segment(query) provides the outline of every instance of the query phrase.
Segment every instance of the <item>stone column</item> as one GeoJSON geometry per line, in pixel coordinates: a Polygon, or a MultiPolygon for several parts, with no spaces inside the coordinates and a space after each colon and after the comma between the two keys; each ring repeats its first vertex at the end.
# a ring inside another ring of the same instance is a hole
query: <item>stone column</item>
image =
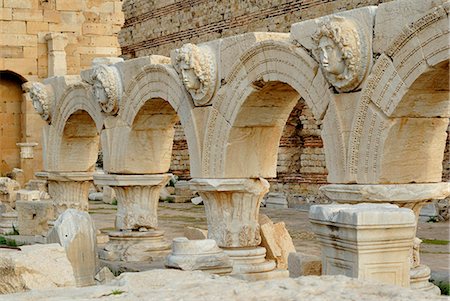
{"type": "Polygon", "coordinates": [[[170,174],[132,175],[126,175],[104,174],[104,175],[94,175],[94,182],[98,185],[106,185],[112,187],[116,194],[118,208],[117,212],[115,225],[117,231],[109,232],[110,241],[100,253],[102,259],[114,261],[118,260],[123,261],[148,261],[155,257],[158,257],[166,254],[170,248],[170,244],[166,242],[163,236],[164,232],[158,229],[158,220],[157,213],[160,191],[170,179],[170,174]]]}
{"type": "Polygon", "coordinates": [[[26,183],[31,179],[33,178],[34,169],[33,162],[34,155],[33,148],[37,146],[38,144],[39,143],[31,142],[25,142],[21,143],[16,143],[16,145],[20,147],[21,168],[24,172],[25,182],[26,183]]]}
{"type": "Polygon", "coordinates": [[[217,243],[233,261],[233,276],[249,280],[261,280],[288,276],[287,271],[275,270],[276,265],[274,261],[265,260],[266,249],[258,246],[261,242],[260,227],[258,222],[260,203],[263,197],[269,191],[269,183],[264,179],[194,179],[190,181],[191,190],[198,191],[204,201],[208,227],[208,239],[214,239],[217,243]]]}
{"type": "Polygon", "coordinates": [[[68,40],[66,35],[61,33],[49,33],[44,37],[47,42],[48,50],[48,77],[55,76],[63,76],[67,74],[67,67],[65,47],[66,47],[68,40]]]}
{"type": "Polygon", "coordinates": [[[56,217],[57,217],[67,209],[70,208],[88,212],[88,196],[89,188],[92,182],[93,176],[93,172],[48,172],[48,179],[47,177],[49,193],[55,205],[56,217]]]}
{"type": "MultiPolygon", "coordinates": [[[[439,199],[443,199],[450,195],[450,183],[424,183],[422,184],[370,184],[366,185],[352,184],[348,185],[342,184],[334,184],[322,186],[320,189],[329,200],[339,203],[357,204],[358,203],[391,203],[406,208],[412,209],[416,218],[416,223],[418,222],[420,210],[425,204],[439,199]]],[[[440,294],[440,290],[428,281],[430,277],[430,271],[429,267],[420,264],[418,253],[420,243],[416,238],[415,247],[410,250],[411,255],[410,288],[426,291],[433,293],[440,294]]]]}

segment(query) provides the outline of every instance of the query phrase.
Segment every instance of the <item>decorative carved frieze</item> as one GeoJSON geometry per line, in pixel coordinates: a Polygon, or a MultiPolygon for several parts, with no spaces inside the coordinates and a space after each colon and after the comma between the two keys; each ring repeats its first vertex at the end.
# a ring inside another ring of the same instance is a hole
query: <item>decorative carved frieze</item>
{"type": "Polygon", "coordinates": [[[193,44],[188,43],[175,51],[175,55],[172,60],[173,65],[179,74],[187,90],[191,95],[195,105],[200,106],[208,104],[215,92],[217,80],[217,68],[214,53],[207,47],[199,47],[193,44]]]}

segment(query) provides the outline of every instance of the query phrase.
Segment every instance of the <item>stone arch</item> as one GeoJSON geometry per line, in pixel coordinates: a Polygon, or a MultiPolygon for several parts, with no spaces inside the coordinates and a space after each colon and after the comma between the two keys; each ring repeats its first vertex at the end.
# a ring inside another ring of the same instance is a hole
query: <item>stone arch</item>
{"type": "Polygon", "coordinates": [[[212,107],[208,119],[204,145],[202,168],[203,177],[226,178],[275,177],[278,145],[284,125],[291,111],[300,97],[304,98],[317,120],[322,120],[329,103],[333,96],[329,86],[321,72],[316,61],[305,51],[286,41],[267,40],[256,43],[242,54],[229,73],[222,81],[222,85],[212,102],[212,107]],[[252,164],[242,150],[250,152],[259,146],[265,149],[251,155],[256,160],[252,164]],[[239,157],[246,160],[245,164],[235,166],[239,157]],[[241,143],[242,147],[234,147],[232,139],[241,143]],[[239,128],[246,128],[243,136],[239,137],[239,128]],[[264,114],[263,118],[257,118],[256,114],[264,114]],[[252,140],[244,138],[253,136],[252,140]],[[274,97],[278,97],[278,104],[274,97]]]}
{"type": "Polygon", "coordinates": [[[21,168],[20,149],[16,144],[23,141],[23,114],[26,114],[22,110],[22,90],[21,85],[27,81],[26,79],[19,74],[9,70],[1,70],[0,73],[0,154],[0,176],[10,172],[14,167],[21,168]]]}
{"type": "Polygon", "coordinates": [[[361,98],[355,113],[349,144],[348,162],[348,173],[350,178],[357,183],[397,183],[420,182],[440,182],[442,162],[437,162],[435,154],[443,152],[450,107],[448,95],[448,76],[449,44],[448,15],[443,7],[437,7],[406,27],[402,31],[387,49],[377,60],[361,92],[361,98]],[[441,78],[441,82],[433,87],[428,84],[437,78],[441,78]],[[410,162],[400,166],[400,161],[410,162]],[[395,168],[397,175],[393,174],[395,168]]]}
{"type": "Polygon", "coordinates": [[[91,86],[85,83],[77,83],[71,85],[66,88],[61,96],[57,98],[56,103],[52,112],[52,119],[51,123],[48,127],[48,133],[46,138],[45,165],[45,170],[50,171],[66,172],[79,171],[83,172],[94,170],[100,144],[99,134],[103,126],[103,117],[98,104],[97,104],[93,95],[91,86]]]}
{"type": "MultiPolygon", "coordinates": [[[[130,80],[125,83],[124,94],[120,105],[118,118],[114,125],[106,127],[101,139],[107,144],[109,162],[105,162],[105,169],[110,172],[119,173],[165,173],[169,168],[170,164],[174,130],[175,123],[180,120],[186,136],[189,152],[191,168],[191,174],[198,173],[200,158],[200,150],[196,128],[192,114],[193,104],[176,71],[169,65],[158,63],[154,63],[151,62],[140,68],[138,73],[134,74],[130,80]],[[147,150],[137,149],[133,150],[128,143],[116,141],[120,137],[125,137],[131,141],[138,142],[147,150]],[[131,158],[130,154],[136,157],[131,158]]],[[[126,64],[136,64],[135,60],[125,61],[122,68],[127,69],[126,64]]],[[[142,63],[145,59],[138,59],[142,63]]]]}

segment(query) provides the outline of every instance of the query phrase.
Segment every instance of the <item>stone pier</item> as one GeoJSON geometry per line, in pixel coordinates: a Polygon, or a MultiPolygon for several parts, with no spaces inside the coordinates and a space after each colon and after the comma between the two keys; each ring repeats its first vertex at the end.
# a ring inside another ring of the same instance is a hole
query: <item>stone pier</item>
{"type": "Polygon", "coordinates": [[[164,239],[164,232],[158,229],[158,220],[157,211],[160,191],[170,179],[170,174],[128,175],[104,174],[104,175],[94,175],[94,182],[98,185],[106,185],[112,187],[116,194],[118,207],[115,224],[117,230],[109,233],[110,240],[100,254],[101,259],[116,261],[116,260],[129,262],[140,261],[150,261],[155,257],[159,257],[167,254],[170,248],[170,244],[164,239]]]}
{"type": "Polygon", "coordinates": [[[67,209],[71,208],[87,212],[89,207],[88,200],[88,192],[93,179],[93,172],[48,172],[48,179],[47,177],[49,193],[55,205],[56,217],[67,209]]]}
{"type": "MultiPolygon", "coordinates": [[[[389,203],[413,210],[417,223],[420,211],[425,204],[439,199],[443,199],[450,195],[450,183],[442,183],[404,184],[393,184],[385,185],[381,184],[365,185],[353,184],[355,185],[334,184],[323,186],[320,189],[329,200],[339,203],[355,204],[362,203],[389,203]]],[[[416,238],[414,246],[410,248],[410,288],[416,289],[436,294],[440,294],[439,288],[429,282],[430,274],[430,269],[426,266],[420,264],[419,253],[420,240],[416,238]]]]}
{"type": "Polygon", "coordinates": [[[258,280],[287,277],[288,271],[275,270],[277,264],[272,260],[265,260],[266,248],[258,246],[261,242],[260,227],[258,221],[260,202],[269,189],[269,183],[263,178],[257,179],[194,179],[190,181],[191,189],[199,192],[204,201],[208,227],[208,239],[214,239],[217,243],[233,261],[233,270],[231,274],[236,277],[248,280],[258,280]]]}

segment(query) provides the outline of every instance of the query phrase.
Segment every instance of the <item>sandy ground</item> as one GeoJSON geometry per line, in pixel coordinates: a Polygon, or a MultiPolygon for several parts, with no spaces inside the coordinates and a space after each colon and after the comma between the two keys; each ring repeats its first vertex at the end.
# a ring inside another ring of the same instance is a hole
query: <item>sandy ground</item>
{"type": "MultiPolygon", "coordinates": [[[[432,240],[450,240],[449,222],[430,223],[423,221],[419,221],[418,230],[418,237],[426,241],[421,246],[421,262],[430,267],[434,275],[438,275],[440,279],[444,278],[449,279],[450,265],[450,244],[445,245],[433,243],[432,240]]],[[[164,230],[168,241],[176,237],[183,236],[184,228],[188,226],[207,229],[206,219],[203,205],[195,205],[191,203],[167,203],[159,202],[159,223],[160,229],[164,230]]],[[[260,212],[267,215],[275,222],[284,222],[292,237],[297,251],[320,256],[320,247],[311,230],[307,212],[294,209],[277,209],[261,208],[260,212]]],[[[116,206],[105,204],[101,202],[90,202],[90,212],[98,229],[105,233],[114,229],[114,223],[116,206]]]]}

